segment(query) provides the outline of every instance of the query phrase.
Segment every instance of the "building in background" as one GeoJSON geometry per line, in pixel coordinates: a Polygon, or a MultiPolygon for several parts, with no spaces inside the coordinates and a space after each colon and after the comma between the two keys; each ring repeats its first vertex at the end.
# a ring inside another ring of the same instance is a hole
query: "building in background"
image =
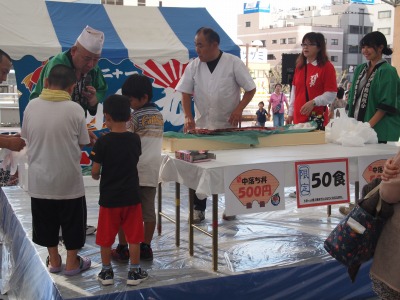
{"type": "Polygon", "coordinates": [[[309,6],[302,8],[295,8],[285,11],[279,10],[261,9],[269,6],[261,1],[257,1],[257,5],[252,2],[253,9],[249,9],[248,4],[244,4],[243,14],[238,15],[238,39],[245,45],[249,45],[256,40],[261,41],[262,45],[268,50],[267,61],[271,69],[278,68],[282,65],[282,54],[297,54],[301,52],[300,43],[305,33],[312,31],[321,32],[326,38],[328,54],[338,74],[338,83],[352,79],[355,66],[364,61],[359,44],[360,40],[365,34],[375,30],[381,31],[387,37],[389,48],[393,43],[394,7],[378,0],[343,0],[341,1],[332,1],[332,5],[319,7],[315,6],[309,6]]]}

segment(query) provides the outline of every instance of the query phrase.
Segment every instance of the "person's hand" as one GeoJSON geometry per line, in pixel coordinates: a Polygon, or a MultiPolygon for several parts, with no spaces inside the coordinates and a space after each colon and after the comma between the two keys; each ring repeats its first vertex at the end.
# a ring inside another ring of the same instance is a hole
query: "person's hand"
{"type": "Polygon", "coordinates": [[[185,116],[184,127],[184,133],[186,133],[191,130],[195,129],[195,122],[193,118],[194,117],[189,116],[185,116]]]}
{"type": "Polygon", "coordinates": [[[242,116],[242,112],[243,112],[240,108],[236,108],[232,113],[230,116],[229,120],[228,120],[230,124],[234,127],[237,127],[240,122],[241,122],[242,116]]]}
{"type": "Polygon", "coordinates": [[[22,150],[25,146],[26,145],[24,140],[22,138],[18,137],[11,137],[7,138],[7,144],[8,144],[6,148],[12,151],[18,151],[18,152],[22,150]]]}
{"type": "Polygon", "coordinates": [[[383,181],[387,181],[392,178],[397,177],[397,176],[400,172],[400,168],[393,163],[393,159],[388,159],[385,163],[383,172],[381,177],[383,181]]]}
{"type": "Polygon", "coordinates": [[[88,105],[92,107],[97,105],[98,101],[96,94],[96,89],[92,86],[86,86],[85,89],[83,89],[82,93],[84,97],[86,97],[88,104],[88,105]]]}
{"type": "Polygon", "coordinates": [[[293,116],[287,116],[286,120],[285,120],[287,125],[290,124],[294,123],[293,122],[293,116]]]}
{"type": "Polygon", "coordinates": [[[300,112],[302,115],[306,115],[309,116],[313,110],[314,108],[314,100],[306,102],[302,107],[301,106],[300,112]]]}
{"type": "Polygon", "coordinates": [[[90,140],[90,146],[93,147],[97,140],[97,136],[91,131],[88,131],[90,140]]]}

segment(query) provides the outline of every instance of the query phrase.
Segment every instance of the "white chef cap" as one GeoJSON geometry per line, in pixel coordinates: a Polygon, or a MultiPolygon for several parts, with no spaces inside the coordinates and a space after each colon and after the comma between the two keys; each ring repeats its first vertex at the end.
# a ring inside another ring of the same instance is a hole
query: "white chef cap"
{"type": "Polygon", "coordinates": [[[94,29],[89,26],[86,26],[83,30],[79,37],[77,38],[77,42],[81,45],[88,51],[95,54],[101,54],[102,49],[104,41],[104,33],[100,31],[94,29]]]}

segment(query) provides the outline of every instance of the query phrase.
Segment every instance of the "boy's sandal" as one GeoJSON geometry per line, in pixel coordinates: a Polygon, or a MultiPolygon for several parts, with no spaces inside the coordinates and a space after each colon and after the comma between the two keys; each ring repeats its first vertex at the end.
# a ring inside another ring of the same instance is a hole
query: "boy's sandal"
{"type": "Polygon", "coordinates": [[[52,273],[57,273],[61,272],[62,268],[62,259],[60,255],[59,254],[60,261],[60,265],[58,267],[54,267],[50,265],[49,256],[47,256],[46,261],[46,266],[49,272],[52,273]]]}
{"type": "Polygon", "coordinates": [[[90,268],[91,264],[91,262],[90,258],[86,257],[82,257],[78,255],[77,258],[79,261],[79,266],[77,269],[71,270],[64,270],[64,275],[72,276],[80,273],[90,268]]]}

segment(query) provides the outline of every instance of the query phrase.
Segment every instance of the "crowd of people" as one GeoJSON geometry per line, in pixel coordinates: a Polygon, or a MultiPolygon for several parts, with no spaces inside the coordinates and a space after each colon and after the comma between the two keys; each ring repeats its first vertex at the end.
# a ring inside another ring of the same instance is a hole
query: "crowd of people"
{"type": "MultiPolygon", "coordinates": [[[[154,260],[151,245],[156,224],[155,199],[164,124],[162,115],[152,101],[152,83],[148,77],[136,74],[129,77],[122,85],[122,95],[112,95],[105,99],[107,84],[98,65],[105,37],[103,33],[87,26],[70,49],[55,56],[44,67],[24,113],[21,136],[0,136],[0,147],[19,152],[28,142],[29,183],[28,190],[31,198],[33,242],[48,249],[46,265],[50,273],[62,272],[69,277],[91,268],[91,259],[77,254],[85,243],[88,226],[85,193],[80,165],[81,147],[91,144],[92,177],[100,182],[98,223],[95,243],[100,246],[102,266],[97,278],[104,286],[115,283],[111,259],[128,263],[127,285],[136,285],[148,278],[147,272],[140,267],[140,260],[154,260]],[[102,103],[105,123],[110,132],[98,138],[86,128],[86,114],[96,115],[98,103],[102,103]],[[65,268],[58,250],[60,228],[67,254],[65,268]],[[111,248],[118,234],[118,247],[111,248]]],[[[314,121],[321,130],[335,117],[335,109],[345,107],[349,116],[368,124],[377,132],[379,143],[399,140],[400,117],[399,113],[400,81],[397,72],[382,56],[393,54],[381,32],[372,32],[365,35],[359,44],[367,61],[356,68],[353,81],[345,89],[337,86],[335,69],[328,57],[325,37],[321,33],[309,32],[302,38],[302,51],[297,60],[291,89],[290,102],[284,94],[280,83],[275,84],[267,110],[261,101],[257,113],[258,126],[264,126],[272,112],[274,126],[314,121]],[[286,106],[287,118],[283,120],[286,106]]],[[[195,34],[195,45],[198,56],[190,62],[176,88],[182,95],[182,105],[185,117],[183,128],[185,132],[195,129],[223,129],[239,126],[244,109],[255,95],[256,86],[245,65],[239,58],[220,50],[220,36],[211,28],[201,27],[195,34]]],[[[375,291],[384,299],[400,298],[400,278],[393,267],[393,274],[382,271],[385,260],[381,259],[379,264],[374,264],[371,272],[375,291]]],[[[206,199],[196,198],[194,202],[194,224],[205,221],[206,199]]],[[[1,81],[5,81],[12,66],[12,57],[0,50],[1,81]]],[[[400,229],[398,220],[399,202],[393,204],[396,208],[390,224],[390,235],[397,243],[400,229]]],[[[399,166],[388,160],[383,179],[388,180],[399,175],[399,166]]],[[[399,256],[400,247],[390,247],[390,257],[399,256]]],[[[378,245],[379,258],[385,254],[386,248],[378,245]]],[[[227,221],[236,217],[223,215],[227,221]]]]}

